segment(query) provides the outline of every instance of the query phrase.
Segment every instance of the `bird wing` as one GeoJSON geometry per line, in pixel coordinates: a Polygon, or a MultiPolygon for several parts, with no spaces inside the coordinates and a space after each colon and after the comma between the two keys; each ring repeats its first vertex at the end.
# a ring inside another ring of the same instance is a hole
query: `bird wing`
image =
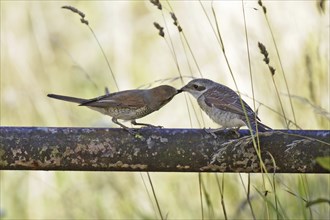
{"type": "MultiPolygon", "coordinates": [[[[208,91],[203,94],[204,98],[206,104],[211,107],[215,107],[221,110],[231,112],[242,116],[245,117],[244,111],[241,104],[240,99],[237,93],[230,89],[226,87],[222,89],[216,88],[209,89],[208,91]]],[[[254,112],[244,100],[242,100],[244,106],[247,113],[248,117],[253,117],[254,119],[255,114],[254,112]]],[[[258,115],[257,118],[259,120],[258,115]]]]}
{"type": "Polygon", "coordinates": [[[144,107],[146,104],[144,99],[143,92],[145,90],[126,90],[128,91],[123,91],[114,93],[106,94],[106,95],[94,98],[82,103],[81,102],[81,106],[97,107],[102,108],[112,108],[110,107],[119,108],[123,108],[138,109],[144,107]]]}

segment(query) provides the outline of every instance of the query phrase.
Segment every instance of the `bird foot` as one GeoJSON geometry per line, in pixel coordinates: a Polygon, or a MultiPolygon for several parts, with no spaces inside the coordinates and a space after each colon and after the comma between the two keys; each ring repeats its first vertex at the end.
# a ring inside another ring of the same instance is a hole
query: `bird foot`
{"type": "Polygon", "coordinates": [[[205,128],[204,127],[204,131],[209,134],[213,136],[214,138],[218,138],[217,137],[215,133],[219,131],[223,131],[225,129],[221,128],[215,129],[207,128],[209,129],[205,128]]]}
{"type": "Polygon", "coordinates": [[[153,128],[160,129],[164,127],[162,126],[148,125],[143,125],[140,129],[149,129],[153,128]]]}
{"type": "Polygon", "coordinates": [[[145,127],[154,128],[159,128],[160,129],[165,127],[161,126],[157,126],[153,125],[149,125],[145,127]]]}
{"type": "Polygon", "coordinates": [[[134,125],[138,125],[143,126],[149,128],[163,128],[163,126],[157,126],[150,124],[143,123],[139,123],[134,120],[130,122],[134,125]]]}
{"type": "Polygon", "coordinates": [[[124,130],[125,130],[129,133],[134,136],[139,134],[138,131],[138,129],[132,128],[124,128],[124,130]]]}
{"type": "Polygon", "coordinates": [[[240,136],[240,134],[238,130],[240,129],[238,128],[239,129],[230,128],[228,129],[226,129],[225,133],[229,135],[234,134],[238,139],[240,136]]]}
{"type": "Polygon", "coordinates": [[[217,137],[216,133],[220,131],[223,131],[225,135],[232,135],[230,134],[234,133],[236,137],[237,136],[238,139],[240,136],[240,132],[239,134],[238,129],[228,128],[223,128],[213,129],[209,128],[209,129],[204,128],[205,132],[212,135],[214,138],[218,138],[217,137]]]}

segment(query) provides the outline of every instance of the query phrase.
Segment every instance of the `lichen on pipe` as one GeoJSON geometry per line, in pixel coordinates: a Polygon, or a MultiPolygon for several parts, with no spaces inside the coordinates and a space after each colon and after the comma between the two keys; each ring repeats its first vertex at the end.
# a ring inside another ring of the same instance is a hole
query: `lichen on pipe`
{"type": "MultiPolygon", "coordinates": [[[[218,132],[216,136],[209,134],[202,129],[168,129],[148,128],[140,129],[138,135],[133,135],[120,128],[67,128],[45,127],[0,127],[0,170],[70,170],[93,171],[157,171],[180,172],[261,172],[257,155],[255,151],[249,131],[241,129],[239,139],[234,132],[218,132]]],[[[259,133],[261,152],[262,158],[269,172],[288,173],[327,173],[315,161],[315,157],[330,156],[329,147],[330,131],[297,131],[275,130],[269,132],[259,133]],[[276,164],[276,168],[271,160],[270,155],[274,157],[276,164]]]]}

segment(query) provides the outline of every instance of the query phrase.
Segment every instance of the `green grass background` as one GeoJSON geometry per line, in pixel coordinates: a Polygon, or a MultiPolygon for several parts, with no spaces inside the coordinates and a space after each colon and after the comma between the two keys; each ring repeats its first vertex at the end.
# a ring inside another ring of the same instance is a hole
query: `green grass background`
{"type": "MultiPolygon", "coordinates": [[[[87,26],[80,23],[78,16],[60,7],[64,5],[72,5],[82,10],[106,53],[119,85],[120,90],[131,89],[150,84],[156,86],[154,81],[179,76],[175,61],[179,62],[181,75],[199,77],[199,72],[187,48],[183,47],[179,36],[168,13],[169,5],[163,1],[165,22],[162,13],[147,1],[1,1],[1,113],[1,126],[14,126],[115,127],[109,117],[72,104],[49,99],[45,95],[52,93],[90,98],[103,94],[106,85],[111,91],[116,91],[115,85],[100,49],[87,26]],[[156,21],[163,26],[167,25],[165,40],[159,36],[152,23],[156,21]],[[176,58],[172,56],[169,34],[175,50],[176,58]]],[[[146,175],[142,173],[108,172],[44,172],[0,171],[0,214],[2,219],[154,219],[159,217],[146,175]]],[[[291,93],[307,100],[292,98],[298,125],[304,129],[329,129],[329,1],[325,1],[324,12],[318,5],[318,1],[264,1],[280,54],[291,93]]],[[[328,219],[330,215],[329,204],[317,204],[308,209],[300,197],[309,200],[330,197],[329,175],[308,175],[288,174],[276,175],[276,194],[266,180],[265,186],[270,192],[266,197],[273,205],[275,193],[281,206],[274,211],[256,191],[263,191],[262,174],[251,174],[251,202],[256,218],[276,219],[277,214],[290,219],[328,219]]],[[[261,121],[273,128],[285,128],[284,118],[275,113],[281,111],[270,75],[257,46],[258,40],[267,47],[272,65],[276,68],[275,81],[278,86],[287,118],[293,119],[282,74],[268,27],[261,10],[256,1],[245,1],[244,5],[246,14],[255,96],[263,105],[256,105],[261,121]]],[[[175,1],[171,5],[183,29],[203,76],[235,88],[212,26],[215,27],[210,1],[202,1],[212,24],[209,23],[198,1],[175,1]]],[[[198,178],[197,173],[150,173],[163,215],[170,219],[201,219],[201,212],[198,178]]],[[[217,16],[230,64],[241,92],[252,97],[241,1],[215,1],[213,5],[217,16]]],[[[224,198],[228,219],[248,219],[252,217],[244,191],[247,186],[247,174],[241,174],[243,184],[238,174],[201,174],[206,191],[203,197],[205,218],[222,219],[223,215],[216,178],[224,178],[224,198]]],[[[207,127],[218,127],[203,114],[205,124],[201,123],[201,114],[191,115],[191,125],[184,96],[180,94],[164,108],[138,121],[172,128],[207,127]]],[[[179,88],[182,84],[180,80],[162,82],[179,88]]],[[[253,107],[251,99],[242,97],[253,107]]]]}

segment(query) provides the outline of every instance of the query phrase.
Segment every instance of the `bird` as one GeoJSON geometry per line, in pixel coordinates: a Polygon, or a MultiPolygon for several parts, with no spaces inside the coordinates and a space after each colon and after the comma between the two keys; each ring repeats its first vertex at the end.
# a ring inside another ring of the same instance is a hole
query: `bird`
{"type": "Polygon", "coordinates": [[[69,102],[77,103],[81,106],[85,106],[91,109],[112,117],[112,121],[116,124],[133,134],[136,133],[131,129],[119,122],[118,119],[129,121],[134,125],[138,125],[150,127],[160,127],[149,124],[141,123],[136,122],[136,120],[145,116],[153,112],[158,110],[172,100],[175,95],[181,92],[173,87],[168,85],[161,85],[150,89],[139,89],[127,90],[111,93],[109,93],[107,89],[105,95],[90,99],[86,99],[73,97],[54,94],[47,94],[48,97],[69,102]]]}
{"type": "Polygon", "coordinates": [[[255,132],[257,130],[260,132],[264,132],[271,129],[271,128],[261,123],[259,118],[256,114],[244,100],[240,101],[240,96],[234,91],[228,87],[224,85],[220,84],[208,79],[198,78],[191,81],[178,91],[185,91],[191,94],[195,99],[196,97],[198,103],[201,108],[213,121],[222,126],[221,128],[213,130],[215,132],[223,129],[230,128],[234,128],[235,132],[238,133],[239,128],[243,126],[247,126],[255,132]],[[242,103],[244,107],[243,110],[242,103]]]}

